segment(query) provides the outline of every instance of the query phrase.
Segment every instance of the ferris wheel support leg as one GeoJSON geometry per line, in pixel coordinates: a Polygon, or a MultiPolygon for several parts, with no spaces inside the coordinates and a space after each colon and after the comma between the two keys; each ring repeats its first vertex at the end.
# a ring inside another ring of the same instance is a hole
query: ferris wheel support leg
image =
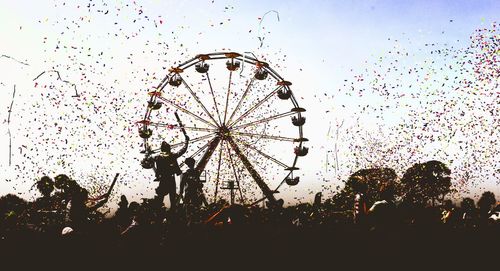
{"type": "Polygon", "coordinates": [[[273,190],[272,192],[266,183],[265,183],[260,175],[254,168],[250,162],[247,158],[241,151],[238,146],[233,140],[230,136],[226,138],[228,142],[245,167],[259,187],[263,192],[265,197],[270,201],[270,203],[274,205],[274,204],[278,202],[274,196],[273,190]]]}
{"type": "Polygon", "coordinates": [[[213,203],[216,203],[217,201],[218,192],[219,186],[220,176],[220,172],[222,161],[222,157],[223,143],[222,141],[219,151],[218,167],[217,168],[216,178],[215,191],[213,203]]]}
{"type": "Polygon", "coordinates": [[[240,199],[242,204],[245,205],[245,201],[243,195],[240,182],[240,179],[236,171],[236,169],[232,156],[231,149],[230,147],[226,145],[227,151],[229,155],[231,166],[232,167],[234,176],[237,183],[238,191],[239,189],[240,199]]]}
{"type": "Polygon", "coordinates": [[[220,141],[220,137],[216,136],[208,143],[208,148],[204,154],[203,155],[196,167],[196,170],[201,173],[205,168],[207,164],[218,145],[220,141]]]}

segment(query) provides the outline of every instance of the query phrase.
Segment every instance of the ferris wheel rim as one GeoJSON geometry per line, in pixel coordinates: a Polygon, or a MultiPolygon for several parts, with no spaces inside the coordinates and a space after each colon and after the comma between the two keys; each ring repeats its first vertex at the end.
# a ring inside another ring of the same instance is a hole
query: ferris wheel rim
{"type": "MultiPolygon", "coordinates": [[[[154,91],[150,92],[151,97],[149,103],[155,104],[159,100],[166,103],[212,127],[193,127],[187,126],[185,128],[200,132],[205,132],[210,133],[200,137],[200,141],[207,139],[207,143],[198,149],[191,157],[199,155],[212,142],[218,137],[217,130],[223,126],[228,129],[239,129],[260,124],[262,120],[253,121],[249,123],[237,124],[249,114],[255,110],[276,94],[279,90],[283,89],[290,94],[289,98],[294,107],[288,112],[280,113],[274,116],[268,117],[269,121],[283,117],[295,115],[301,119],[301,115],[305,110],[300,107],[290,87],[291,82],[285,80],[266,62],[258,60],[256,57],[234,52],[217,52],[206,54],[200,54],[176,66],[169,69],[169,73],[164,77],[154,91]],[[211,115],[184,78],[180,74],[189,68],[199,63],[223,59],[235,60],[254,65],[260,69],[265,70],[271,77],[277,81],[277,87],[263,99],[258,102],[256,106],[252,111],[248,110],[235,120],[232,120],[239,107],[240,104],[254,82],[255,77],[252,77],[244,93],[236,107],[227,120],[227,110],[231,85],[231,77],[234,70],[230,70],[229,83],[226,98],[226,102],[223,122],[216,102],[208,71],[206,73],[219,122],[211,115]],[[162,92],[174,76],[180,78],[181,82],[190,93],[208,116],[210,121],[195,115],[197,115],[167,99],[162,96],[162,92]]],[[[168,124],[159,122],[153,122],[150,120],[153,109],[148,107],[140,128],[144,130],[149,129],[148,127],[166,127],[172,129],[180,129],[180,126],[168,126],[168,124]]],[[[290,141],[298,144],[296,148],[303,149],[303,142],[308,141],[303,136],[303,125],[298,126],[299,134],[299,138],[292,138],[268,135],[263,135],[269,139],[290,141]]],[[[270,191],[277,191],[289,176],[293,175],[293,171],[298,169],[296,166],[299,156],[296,152],[292,164],[286,168],[292,168],[285,177],[275,189],[270,191]]],[[[215,144],[215,149],[221,144],[219,152],[221,154],[224,144],[224,140],[215,144]]],[[[233,132],[238,136],[252,136],[251,133],[237,132],[233,132]]],[[[144,142],[145,148],[147,148],[148,138],[144,138],[144,142]]],[[[180,145],[181,143],[171,145],[176,147],[180,145]]],[[[230,149],[226,143],[226,147],[230,153],[230,149]]],[[[280,162],[282,167],[287,164],[280,162]]],[[[216,184],[216,192],[218,188],[218,184],[216,184]]],[[[243,201],[242,193],[241,197],[243,201]]]]}

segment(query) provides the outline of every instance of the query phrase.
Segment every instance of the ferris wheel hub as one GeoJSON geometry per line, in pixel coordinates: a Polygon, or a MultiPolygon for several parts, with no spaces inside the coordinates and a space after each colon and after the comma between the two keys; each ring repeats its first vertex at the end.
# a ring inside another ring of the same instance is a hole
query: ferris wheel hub
{"type": "Polygon", "coordinates": [[[217,133],[220,137],[223,140],[227,140],[227,139],[230,135],[230,127],[229,129],[226,125],[222,125],[219,129],[217,133]]]}

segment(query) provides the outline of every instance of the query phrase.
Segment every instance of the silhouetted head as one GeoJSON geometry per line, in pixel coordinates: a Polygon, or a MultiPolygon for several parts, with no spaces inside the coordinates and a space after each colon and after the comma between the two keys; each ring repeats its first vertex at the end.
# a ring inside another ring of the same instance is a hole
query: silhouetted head
{"type": "Polygon", "coordinates": [[[319,193],[316,193],[314,201],[314,205],[313,203],[314,206],[319,206],[322,202],[322,192],[317,192],[319,193]]]}
{"type": "Polygon", "coordinates": [[[54,183],[56,188],[59,189],[63,190],[67,190],[67,189],[70,185],[71,180],[70,179],[67,175],[63,174],[60,174],[55,177],[55,183],[54,183]]]}
{"type": "Polygon", "coordinates": [[[127,208],[129,203],[128,202],[128,201],[125,195],[122,195],[120,199],[120,202],[118,204],[120,208],[127,208]]]}
{"type": "Polygon", "coordinates": [[[384,185],[380,188],[380,195],[381,199],[389,201],[392,201],[394,198],[396,193],[394,185],[388,184],[384,185]]]}
{"type": "Polygon", "coordinates": [[[72,195],[72,199],[74,202],[83,203],[87,201],[88,199],[89,194],[87,190],[82,188],[80,188],[73,191],[72,195]]]}
{"type": "Polygon", "coordinates": [[[79,193],[82,188],[80,187],[76,181],[70,178],[66,175],[65,174],[61,174],[55,177],[55,187],[62,191],[64,193],[68,196],[70,196],[76,193],[79,193]]]}
{"type": "Polygon", "coordinates": [[[44,197],[48,197],[53,192],[54,188],[54,182],[51,178],[47,176],[43,176],[36,184],[37,188],[44,197]]]}
{"type": "Polygon", "coordinates": [[[445,200],[443,203],[443,208],[448,209],[450,209],[454,207],[453,202],[450,200],[445,200]]]}
{"type": "Polygon", "coordinates": [[[163,141],[161,144],[161,152],[165,152],[170,153],[171,149],[170,143],[169,145],[167,142],[163,141]]]}
{"type": "Polygon", "coordinates": [[[128,207],[131,213],[134,214],[139,210],[140,206],[141,205],[137,202],[134,201],[130,203],[129,207],[128,207]]]}
{"type": "Polygon", "coordinates": [[[353,176],[352,178],[351,176],[352,183],[352,187],[355,193],[366,193],[368,189],[368,187],[365,181],[362,177],[358,176],[353,176]]]}
{"type": "Polygon", "coordinates": [[[193,169],[195,165],[195,159],[191,158],[191,157],[185,159],[185,164],[191,169],[193,169]]]}
{"type": "Polygon", "coordinates": [[[284,200],[283,199],[279,199],[273,202],[271,201],[266,201],[266,204],[268,208],[278,210],[282,208],[284,204],[284,200]]]}

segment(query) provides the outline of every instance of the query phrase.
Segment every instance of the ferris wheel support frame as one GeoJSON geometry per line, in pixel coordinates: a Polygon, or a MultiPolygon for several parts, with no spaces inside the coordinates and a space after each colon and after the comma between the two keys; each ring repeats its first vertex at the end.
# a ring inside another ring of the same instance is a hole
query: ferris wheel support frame
{"type": "Polygon", "coordinates": [[[227,139],[227,140],[231,147],[238,157],[242,162],[245,167],[264,194],[265,197],[273,204],[277,203],[277,201],[275,197],[274,198],[274,193],[269,187],[263,180],[259,173],[255,170],[253,166],[245,155],[242,153],[237,144],[236,144],[231,136],[230,135],[227,139]]]}

